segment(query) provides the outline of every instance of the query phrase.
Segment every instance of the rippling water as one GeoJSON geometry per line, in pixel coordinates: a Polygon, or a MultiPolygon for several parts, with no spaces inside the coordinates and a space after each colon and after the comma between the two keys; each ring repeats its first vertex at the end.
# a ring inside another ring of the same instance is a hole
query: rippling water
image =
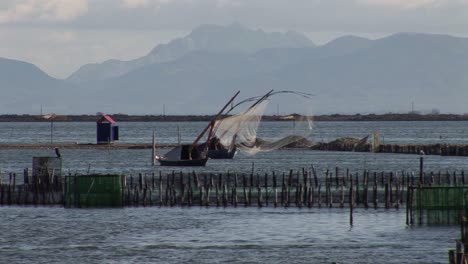
{"type": "MultiPolygon", "coordinates": [[[[397,121],[393,122],[317,122],[313,123],[312,139],[316,141],[330,141],[342,137],[354,137],[361,138],[375,131],[379,132],[382,140],[386,143],[464,143],[468,142],[468,121],[450,121],[438,122],[422,121],[410,122],[397,121]]],[[[179,129],[183,142],[191,142],[202,130],[208,122],[119,122],[120,132],[120,142],[127,143],[150,143],[152,136],[152,129],[156,130],[157,142],[162,143],[177,143],[177,133],[179,129]]],[[[23,123],[0,123],[0,143],[23,143],[27,142],[46,143],[51,141],[51,124],[46,122],[40,123],[27,122],[23,123]]],[[[96,143],[96,124],[92,122],[54,122],[52,141],[61,142],[96,143]]],[[[293,122],[263,122],[259,130],[259,136],[266,139],[277,138],[278,133],[292,131],[294,126],[293,122]]]]}
{"type": "MultiPolygon", "coordinates": [[[[254,208],[177,208],[67,209],[56,207],[6,207],[0,207],[0,263],[218,263],[223,262],[246,263],[329,263],[334,261],[341,263],[447,263],[449,249],[454,247],[459,234],[458,226],[405,226],[405,210],[374,210],[356,209],[354,216],[354,227],[349,226],[348,211],[340,209],[254,208]]],[[[313,163],[321,172],[336,166],[358,172],[367,169],[381,171],[418,170],[418,155],[279,150],[251,156],[241,153],[233,160],[210,160],[206,168],[182,169],[215,172],[235,171],[249,173],[254,165],[255,172],[279,172],[310,167],[313,163]]],[[[385,141],[395,143],[468,143],[468,122],[317,122],[314,126],[314,140],[327,141],[346,136],[362,137],[377,129],[385,141]]],[[[64,172],[135,173],[155,173],[181,169],[150,166],[151,150],[65,150],[62,154],[64,172]]],[[[157,131],[158,142],[175,143],[177,127],[181,130],[183,141],[188,142],[207,124],[202,122],[183,123],[121,123],[121,142],[141,143],[150,142],[153,128],[157,131]]],[[[50,143],[50,123],[0,123],[0,143],[50,143]]],[[[95,141],[95,123],[54,123],[53,142],[73,142],[86,143],[95,141]]],[[[52,149],[34,150],[0,150],[0,172],[22,172],[24,168],[31,166],[33,156],[53,155],[52,149]]],[[[425,156],[425,170],[468,170],[467,157],[425,156]]],[[[277,132],[292,124],[271,122],[265,124],[260,133],[265,138],[274,138],[277,132]]]]}
{"type": "Polygon", "coordinates": [[[82,209],[4,207],[0,209],[1,224],[0,251],[3,263],[219,263],[223,262],[242,263],[330,263],[334,261],[340,263],[447,263],[447,250],[452,247],[459,230],[455,227],[407,227],[404,223],[404,210],[357,210],[354,216],[355,226],[349,227],[348,215],[339,209],[309,209],[201,208],[164,208],[82,209]]]}

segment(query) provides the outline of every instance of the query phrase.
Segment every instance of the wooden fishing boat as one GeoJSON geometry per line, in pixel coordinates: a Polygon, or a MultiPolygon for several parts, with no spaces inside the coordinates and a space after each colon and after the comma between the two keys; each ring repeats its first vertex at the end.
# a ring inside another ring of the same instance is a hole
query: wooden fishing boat
{"type": "Polygon", "coordinates": [[[208,154],[208,144],[211,140],[213,135],[213,129],[217,119],[222,115],[226,108],[230,105],[240,92],[239,90],[226,104],[219,112],[211,121],[208,125],[199,135],[192,144],[187,144],[178,146],[169,151],[168,153],[163,156],[154,155],[154,159],[155,159],[159,162],[161,166],[205,166],[209,157],[208,154]],[[207,132],[209,132],[205,143],[198,145],[199,142],[207,132]]]}
{"type": "Polygon", "coordinates": [[[207,153],[207,156],[212,159],[233,159],[234,157],[237,153],[237,149],[236,147],[233,149],[209,149],[207,153]]]}
{"type": "Polygon", "coordinates": [[[207,157],[211,159],[231,159],[235,156],[237,152],[237,148],[234,144],[230,147],[226,147],[220,143],[218,138],[216,137],[212,137],[209,143],[203,143],[198,146],[199,149],[207,149],[207,157]]]}
{"type": "MultiPolygon", "coordinates": [[[[238,150],[235,144],[237,134],[241,128],[235,125],[229,126],[229,130],[234,131],[233,135],[232,142],[229,146],[225,146],[220,143],[219,139],[215,136],[211,137],[210,141],[207,143],[208,149],[207,156],[212,159],[233,159],[236,154],[237,154],[238,150]]],[[[257,97],[249,98],[240,102],[229,109],[226,114],[230,113],[231,111],[241,104],[248,102],[255,101],[247,110],[248,111],[256,106],[263,101],[268,99],[273,92],[273,90],[271,90],[263,96],[257,97]]],[[[212,128],[212,133],[216,133],[217,127],[223,122],[222,118],[217,124],[217,125],[212,128]]],[[[219,136],[224,137],[226,132],[219,136]]]]}
{"type": "Polygon", "coordinates": [[[187,144],[185,145],[181,145],[172,149],[162,157],[156,155],[155,158],[159,162],[161,166],[205,166],[207,162],[208,158],[205,152],[197,148],[192,148],[192,144],[187,144]]]}

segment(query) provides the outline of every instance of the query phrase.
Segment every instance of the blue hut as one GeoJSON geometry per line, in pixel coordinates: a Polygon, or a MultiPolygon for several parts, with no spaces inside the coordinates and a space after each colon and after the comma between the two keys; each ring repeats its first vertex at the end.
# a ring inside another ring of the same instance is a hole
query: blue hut
{"type": "Polygon", "coordinates": [[[109,144],[119,139],[119,131],[118,126],[114,125],[117,123],[108,115],[103,115],[100,119],[96,121],[97,125],[97,144],[109,144]]]}

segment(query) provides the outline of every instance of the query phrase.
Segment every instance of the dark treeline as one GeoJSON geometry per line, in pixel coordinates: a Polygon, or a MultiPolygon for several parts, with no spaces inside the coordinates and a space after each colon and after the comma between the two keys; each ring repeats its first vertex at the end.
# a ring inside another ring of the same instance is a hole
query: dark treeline
{"type": "MultiPolygon", "coordinates": [[[[343,114],[322,115],[312,116],[313,121],[468,121],[468,114],[427,114],[409,113],[403,114],[389,113],[387,114],[351,114],[347,115],[343,114]]],[[[50,122],[51,120],[59,122],[93,122],[100,118],[101,115],[57,115],[52,118],[47,116],[35,115],[0,115],[0,122],[50,122]]],[[[116,114],[110,114],[116,121],[129,122],[173,121],[210,121],[215,116],[211,115],[138,115],[116,114]]],[[[301,118],[301,116],[296,114],[286,115],[287,116],[267,115],[263,116],[263,120],[268,121],[289,121],[301,118]]]]}

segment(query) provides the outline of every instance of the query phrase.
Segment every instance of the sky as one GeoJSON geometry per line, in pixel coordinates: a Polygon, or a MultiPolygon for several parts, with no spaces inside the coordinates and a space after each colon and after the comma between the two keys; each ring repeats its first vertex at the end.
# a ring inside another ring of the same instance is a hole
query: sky
{"type": "Polygon", "coordinates": [[[58,78],[65,78],[85,64],[102,62],[109,59],[131,60],[145,55],[158,44],[168,42],[172,39],[185,36],[194,28],[202,24],[212,24],[225,25],[236,23],[252,28],[258,28],[268,31],[281,31],[292,30],[303,33],[318,45],[343,35],[356,35],[374,39],[399,32],[413,32],[446,34],[468,38],[468,0],[0,0],[0,57],[25,61],[35,64],[51,76],[58,78]]]}

